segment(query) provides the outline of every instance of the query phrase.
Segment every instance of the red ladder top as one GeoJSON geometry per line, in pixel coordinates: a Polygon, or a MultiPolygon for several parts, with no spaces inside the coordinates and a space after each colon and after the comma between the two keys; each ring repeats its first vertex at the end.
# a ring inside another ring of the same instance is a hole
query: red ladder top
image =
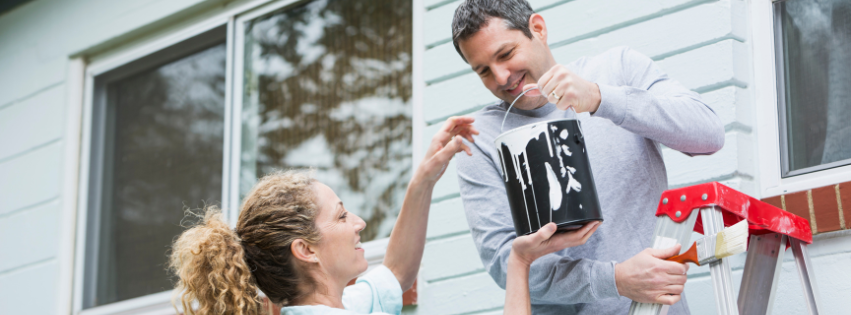
{"type": "MultiPolygon", "coordinates": [[[[743,193],[716,182],[713,182],[664,191],[661,197],[656,216],[667,215],[674,221],[679,223],[687,219],[693,210],[710,206],[716,206],[723,210],[724,226],[730,226],[744,219],[749,222],[749,234],[754,235],[772,233],[779,233],[795,238],[808,244],[812,244],[812,233],[808,220],[756,199],[743,193]]],[[[693,231],[703,234],[702,220],[699,215],[693,231]]]]}

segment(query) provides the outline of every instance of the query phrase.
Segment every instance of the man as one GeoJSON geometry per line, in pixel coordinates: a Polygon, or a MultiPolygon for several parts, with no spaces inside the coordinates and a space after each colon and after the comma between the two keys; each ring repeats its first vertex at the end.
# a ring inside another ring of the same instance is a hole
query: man
{"type": "Polygon", "coordinates": [[[522,97],[507,116],[504,131],[535,122],[572,117],[569,107],[575,109],[580,120],[605,221],[586,244],[542,257],[532,265],[529,279],[533,308],[535,314],[627,314],[631,300],[672,305],[668,314],[689,314],[683,294],[688,266],[662,260],[679,252],[680,246],[662,250],[650,250],[657,202],[668,185],[660,144],[690,155],[711,154],[723,147],[724,129],[717,115],[692,92],[667,77],[649,58],[627,48],[616,48],[597,56],[583,58],[566,65],[557,64],[547,44],[548,29],[541,15],[535,14],[526,0],[466,0],[456,11],[452,26],[455,49],[480,77],[484,85],[501,101],[474,114],[476,127],[481,133],[471,146],[473,156],[459,155],[457,161],[461,195],[472,234],[485,268],[501,287],[505,287],[507,261],[515,234],[496,149],[493,144],[508,106],[525,88],[538,86],[545,97],[522,97]]]}

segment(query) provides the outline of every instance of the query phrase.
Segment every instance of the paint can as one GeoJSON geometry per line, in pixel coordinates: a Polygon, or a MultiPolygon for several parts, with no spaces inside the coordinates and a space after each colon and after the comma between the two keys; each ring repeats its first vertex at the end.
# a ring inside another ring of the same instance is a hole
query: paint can
{"type": "Polygon", "coordinates": [[[560,119],[526,125],[503,133],[496,138],[495,143],[500,159],[503,177],[517,236],[531,234],[550,222],[555,222],[560,230],[569,230],[578,229],[586,223],[603,219],[586,148],[579,121],[575,119],[560,119]]]}

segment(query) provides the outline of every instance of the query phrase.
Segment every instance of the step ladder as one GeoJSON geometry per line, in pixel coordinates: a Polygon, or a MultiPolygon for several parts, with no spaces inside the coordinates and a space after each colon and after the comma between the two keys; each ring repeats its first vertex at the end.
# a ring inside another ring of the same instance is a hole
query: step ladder
{"type": "MultiPolygon", "coordinates": [[[[734,301],[730,267],[726,258],[709,265],[718,315],[733,315],[770,314],[782,265],[784,252],[791,246],[810,315],[819,314],[818,295],[814,281],[813,267],[807,252],[807,245],[812,243],[812,232],[807,220],[773,206],[716,182],[687,187],[665,191],[662,195],[656,215],[657,219],[653,240],[653,248],[659,249],[681,244],[683,252],[689,249],[692,231],[708,235],[714,234],[742,220],[748,220],[750,239],[738,299],[734,301]]],[[[633,302],[630,308],[631,315],[652,315],[667,314],[668,306],[633,302]]]]}

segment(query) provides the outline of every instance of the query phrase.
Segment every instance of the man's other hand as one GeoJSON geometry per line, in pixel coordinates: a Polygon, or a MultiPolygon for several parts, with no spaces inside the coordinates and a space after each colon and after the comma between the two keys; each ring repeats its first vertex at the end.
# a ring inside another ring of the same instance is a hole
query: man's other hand
{"type": "Polygon", "coordinates": [[[572,107],[576,113],[589,112],[596,112],[600,105],[601,101],[601,93],[599,87],[596,83],[588,81],[569,70],[564,65],[556,64],[539,78],[537,83],[528,84],[523,87],[524,91],[536,86],[540,89],[531,91],[525,95],[530,96],[542,95],[546,97],[549,102],[555,104],[560,110],[566,110],[572,107]]]}
{"type": "Polygon", "coordinates": [[[679,253],[680,245],[665,249],[646,249],[635,256],[615,266],[615,276],[616,284],[619,294],[641,303],[653,303],[671,305],[679,301],[687,279],[686,273],[688,269],[687,265],[664,260],[679,253]]]}

